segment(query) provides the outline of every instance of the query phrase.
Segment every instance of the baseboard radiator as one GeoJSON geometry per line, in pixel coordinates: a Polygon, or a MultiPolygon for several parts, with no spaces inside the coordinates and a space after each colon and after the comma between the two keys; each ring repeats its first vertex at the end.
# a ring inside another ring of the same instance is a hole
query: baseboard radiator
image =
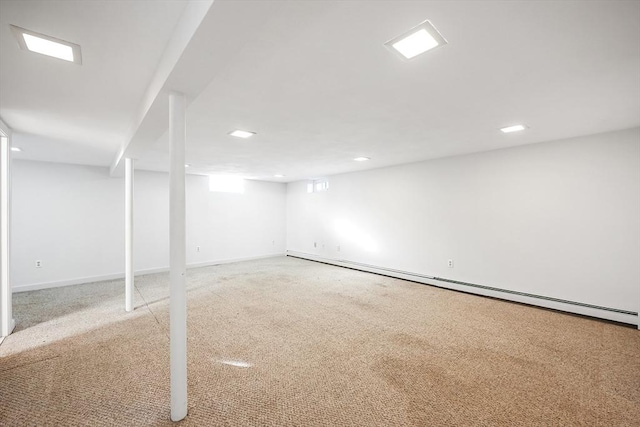
{"type": "Polygon", "coordinates": [[[432,276],[371,265],[352,261],[326,258],[311,254],[295,251],[287,251],[287,256],[329,264],[382,275],[434,286],[449,289],[516,302],[583,315],[630,324],[638,325],[638,313],[636,312],[555,298],[472,283],[459,281],[436,276],[432,276]]]}

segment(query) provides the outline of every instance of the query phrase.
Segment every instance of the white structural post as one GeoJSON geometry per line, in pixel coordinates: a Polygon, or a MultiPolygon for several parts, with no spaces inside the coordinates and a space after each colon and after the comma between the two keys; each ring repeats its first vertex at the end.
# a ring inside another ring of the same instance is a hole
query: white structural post
{"type": "Polygon", "coordinates": [[[170,371],[171,393],[171,421],[179,421],[187,416],[187,355],[186,290],[185,285],[186,263],[185,182],[186,101],[184,94],[172,92],[169,96],[170,170],[170,371]]]}
{"type": "Polygon", "coordinates": [[[11,156],[10,143],[8,138],[0,133],[0,337],[6,337],[11,333],[14,327],[14,322],[12,316],[12,293],[10,281],[9,262],[9,258],[10,210],[9,206],[10,200],[10,176],[11,156]]]}
{"type": "Polygon", "coordinates": [[[133,206],[134,184],[134,160],[126,157],[125,162],[125,308],[128,313],[134,309],[134,278],[133,255],[133,206]]]}

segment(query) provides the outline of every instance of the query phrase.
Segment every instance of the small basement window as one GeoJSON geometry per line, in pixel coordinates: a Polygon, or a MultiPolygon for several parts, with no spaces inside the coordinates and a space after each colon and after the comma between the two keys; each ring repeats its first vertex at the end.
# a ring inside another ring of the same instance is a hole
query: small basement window
{"type": "Polygon", "coordinates": [[[239,177],[234,176],[214,175],[209,176],[209,190],[213,192],[240,193],[239,194],[244,193],[244,179],[239,177]]]}
{"type": "Polygon", "coordinates": [[[325,179],[321,179],[323,180],[318,180],[310,181],[307,185],[307,192],[310,193],[316,192],[327,191],[329,187],[329,182],[325,179]]]}

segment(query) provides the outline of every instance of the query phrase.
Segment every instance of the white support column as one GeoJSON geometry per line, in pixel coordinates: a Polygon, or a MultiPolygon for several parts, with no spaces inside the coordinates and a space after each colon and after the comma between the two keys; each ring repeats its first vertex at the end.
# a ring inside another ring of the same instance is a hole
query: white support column
{"type": "Polygon", "coordinates": [[[133,210],[134,182],[134,160],[126,157],[125,162],[125,308],[128,313],[134,309],[134,278],[133,255],[133,210]]]}
{"type": "Polygon", "coordinates": [[[187,357],[186,290],[185,285],[186,263],[185,174],[186,107],[186,100],[184,94],[172,92],[169,96],[170,170],[170,359],[171,405],[171,421],[179,421],[187,416],[187,357]]]}
{"type": "Polygon", "coordinates": [[[9,263],[10,223],[10,176],[11,159],[10,140],[5,136],[0,134],[0,337],[6,337],[12,332],[15,325],[12,315],[12,293],[10,279],[9,263]]]}

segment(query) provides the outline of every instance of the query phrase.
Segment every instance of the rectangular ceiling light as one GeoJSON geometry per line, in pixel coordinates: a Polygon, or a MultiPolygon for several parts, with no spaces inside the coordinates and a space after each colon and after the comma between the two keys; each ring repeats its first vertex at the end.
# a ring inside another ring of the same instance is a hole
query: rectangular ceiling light
{"type": "Polygon", "coordinates": [[[436,47],[447,44],[447,42],[432,24],[428,20],[424,22],[404,33],[386,42],[385,46],[394,52],[400,55],[401,58],[408,60],[413,58],[436,47]]]}
{"type": "Polygon", "coordinates": [[[235,137],[244,138],[248,138],[256,134],[254,133],[256,132],[252,132],[240,130],[235,130],[231,132],[228,134],[235,137]]]}
{"type": "Polygon", "coordinates": [[[524,130],[526,127],[523,125],[514,125],[512,126],[506,127],[499,129],[504,133],[508,133],[520,131],[524,130]]]}
{"type": "Polygon", "coordinates": [[[81,50],[79,45],[38,33],[19,27],[11,25],[11,29],[18,42],[21,49],[76,63],[81,65],[81,50]]]}

